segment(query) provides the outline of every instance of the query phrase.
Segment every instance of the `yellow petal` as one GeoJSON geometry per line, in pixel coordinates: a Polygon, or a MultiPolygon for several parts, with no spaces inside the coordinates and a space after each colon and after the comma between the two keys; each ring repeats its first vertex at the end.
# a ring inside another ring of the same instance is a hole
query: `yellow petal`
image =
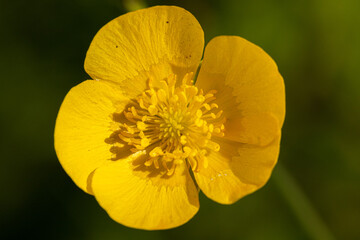
{"type": "Polygon", "coordinates": [[[154,85],[159,81],[167,77],[172,73],[179,75],[179,80],[187,72],[195,72],[201,58],[204,44],[204,36],[203,31],[198,22],[192,14],[181,8],[172,6],[157,6],[128,13],[113,20],[104,26],[95,36],[87,53],[85,63],[85,71],[94,79],[113,81],[118,83],[124,93],[131,97],[135,97],[145,89],[147,80],[151,78],[155,81],[154,85]]]}
{"type": "MultiPolygon", "coordinates": [[[[100,205],[105,209],[111,218],[124,225],[130,227],[149,230],[167,229],[179,226],[187,222],[195,215],[199,208],[198,196],[198,192],[184,163],[178,166],[172,176],[160,175],[155,172],[148,172],[146,167],[143,164],[137,165],[129,159],[122,159],[101,167],[96,170],[93,177],[92,186],[95,196],[100,205]]],[[[154,166],[152,171],[156,171],[154,166]]]]}
{"type": "Polygon", "coordinates": [[[228,119],[225,123],[225,137],[223,138],[242,143],[245,143],[262,146],[265,146],[273,141],[276,136],[277,138],[280,134],[279,124],[277,120],[273,114],[269,113],[259,113],[255,115],[248,114],[247,116],[239,117],[233,117],[228,119]]]}
{"type": "Polygon", "coordinates": [[[268,180],[271,174],[273,168],[277,161],[279,150],[280,136],[269,145],[265,147],[261,147],[248,144],[242,144],[226,141],[217,141],[220,145],[220,152],[211,152],[208,158],[208,168],[201,168],[199,172],[195,172],[194,174],[197,184],[207,197],[217,202],[224,204],[230,204],[255,191],[264,185],[268,180]]]}
{"type": "MultiPolygon", "coordinates": [[[[278,136],[284,120],[285,112],[285,96],[283,79],[279,73],[275,62],[259,47],[240,37],[232,36],[221,36],[213,39],[206,47],[202,66],[196,84],[206,91],[213,89],[217,90],[216,101],[220,109],[224,111],[224,116],[228,119],[227,124],[233,126],[235,129],[225,125],[225,131],[229,133],[237,129],[237,134],[241,134],[237,140],[253,144],[257,142],[261,145],[266,145],[278,136]],[[240,126],[235,126],[238,121],[240,126]],[[265,130],[267,127],[272,129],[265,130]]],[[[232,135],[230,139],[235,140],[232,135]]]]}
{"type": "Polygon", "coordinates": [[[110,86],[105,82],[101,82],[89,80],[76,86],[69,91],[62,104],[57,117],[55,129],[55,148],[59,161],[67,173],[78,186],[86,192],[91,193],[91,189],[87,185],[89,175],[98,167],[107,161],[113,158],[114,146],[115,142],[112,138],[114,124],[114,113],[121,110],[129,100],[122,96],[119,90],[110,86]]]}

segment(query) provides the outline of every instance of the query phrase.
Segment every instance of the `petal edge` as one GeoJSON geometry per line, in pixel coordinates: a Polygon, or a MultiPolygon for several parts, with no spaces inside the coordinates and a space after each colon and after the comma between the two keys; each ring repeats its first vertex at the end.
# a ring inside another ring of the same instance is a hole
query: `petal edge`
{"type": "Polygon", "coordinates": [[[100,205],[104,208],[112,219],[126,226],[134,228],[149,230],[157,230],[173,228],[181,225],[187,222],[196,214],[199,208],[198,196],[198,192],[194,184],[186,167],[181,168],[177,167],[173,176],[168,179],[163,179],[160,177],[153,177],[145,176],[143,171],[133,167],[130,161],[126,159],[122,159],[105,166],[98,168],[95,172],[92,184],[95,196],[100,205]]]}
{"type": "Polygon", "coordinates": [[[87,53],[84,66],[87,73],[94,79],[116,82],[124,90],[124,94],[134,97],[145,89],[147,79],[151,76],[157,81],[169,76],[170,72],[180,75],[180,80],[186,72],[195,72],[202,55],[204,44],[204,34],[200,25],[194,16],[183,8],[172,6],[156,6],[125,14],[111,21],[107,24],[97,33],[92,42],[87,53]]]}
{"type": "Polygon", "coordinates": [[[54,143],[57,156],[62,166],[67,173],[78,186],[87,193],[92,193],[88,186],[88,176],[96,169],[114,156],[110,151],[111,146],[105,141],[112,133],[111,126],[113,123],[113,113],[124,107],[129,100],[122,96],[120,92],[105,82],[101,82],[92,80],[87,80],[72,88],[66,96],[60,108],[56,121],[54,136],[54,143]]]}

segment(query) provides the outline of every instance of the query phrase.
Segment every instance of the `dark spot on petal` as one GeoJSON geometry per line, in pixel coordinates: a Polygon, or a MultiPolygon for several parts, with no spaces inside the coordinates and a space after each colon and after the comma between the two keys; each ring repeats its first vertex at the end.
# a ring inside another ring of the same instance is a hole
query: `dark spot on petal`
{"type": "Polygon", "coordinates": [[[116,47],[117,48],[118,48],[117,44],[116,47]]]}
{"type": "Polygon", "coordinates": [[[166,21],[166,23],[169,23],[169,21],[166,21]]]}

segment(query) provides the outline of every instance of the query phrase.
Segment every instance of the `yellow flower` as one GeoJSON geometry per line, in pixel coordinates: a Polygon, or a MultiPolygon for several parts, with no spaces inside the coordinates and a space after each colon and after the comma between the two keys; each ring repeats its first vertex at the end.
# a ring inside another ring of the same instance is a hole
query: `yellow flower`
{"type": "Polygon", "coordinates": [[[195,215],[199,208],[198,188],[210,199],[223,204],[230,204],[262,187],[268,180],[278,157],[281,131],[285,113],[285,98],[283,81],[273,60],[259,47],[238,36],[219,36],[210,41],[205,50],[202,66],[195,85],[193,79],[203,54],[204,40],[203,30],[193,15],[180,7],[158,6],[125,14],[108,23],[95,36],[86,55],[85,70],[92,78],[72,88],[65,98],[58,114],[55,130],[55,148],[60,162],[67,173],[81,189],[92,195],[114,220],[126,226],[143,229],[168,229],[184,224],[195,215]]]}

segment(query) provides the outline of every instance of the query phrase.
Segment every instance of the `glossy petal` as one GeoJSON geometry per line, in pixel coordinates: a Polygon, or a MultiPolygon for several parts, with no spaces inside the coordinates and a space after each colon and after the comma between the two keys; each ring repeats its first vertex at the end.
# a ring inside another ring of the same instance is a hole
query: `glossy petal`
{"type": "Polygon", "coordinates": [[[90,76],[94,79],[112,81],[118,83],[123,92],[129,96],[134,97],[143,91],[146,86],[146,82],[149,77],[153,78],[155,82],[167,78],[171,72],[179,75],[180,80],[186,72],[195,72],[201,58],[204,44],[204,35],[200,25],[193,15],[184,9],[178,7],[168,6],[157,6],[125,14],[113,20],[104,26],[95,36],[87,53],[85,64],[85,69],[90,76]]]}
{"type": "Polygon", "coordinates": [[[57,117],[55,131],[55,148],[59,161],[67,173],[78,186],[86,192],[91,193],[91,190],[88,185],[89,175],[98,167],[114,157],[111,151],[113,144],[110,140],[113,133],[112,128],[114,124],[114,113],[123,109],[128,99],[122,96],[119,89],[111,87],[105,82],[101,82],[92,80],[88,80],[76,86],[69,91],[62,104],[57,117]]]}
{"type": "Polygon", "coordinates": [[[96,199],[114,220],[124,225],[135,228],[151,230],[166,229],[176,227],[185,223],[195,215],[199,208],[198,197],[198,192],[185,165],[178,166],[173,176],[162,176],[152,171],[147,171],[143,164],[136,164],[132,158],[128,158],[111,163],[96,170],[93,177],[92,186],[96,199]]]}
{"type": "Polygon", "coordinates": [[[197,183],[206,196],[215,201],[224,204],[229,204],[233,203],[242,197],[251,193],[263,186],[268,180],[271,174],[273,168],[277,161],[279,150],[280,137],[279,137],[267,146],[263,147],[247,144],[242,144],[224,140],[218,140],[220,147],[220,152],[212,152],[208,157],[208,162],[209,164],[207,168],[194,173],[195,178],[197,183]]]}
{"type": "Polygon", "coordinates": [[[206,48],[203,62],[196,85],[207,91],[214,89],[218,91],[216,100],[220,108],[224,110],[224,114],[228,120],[225,126],[225,138],[236,141],[264,146],[268,144],[280,135],[280,131],[284,120],[285,112],[285,96],[283,79],[279,73],[275,62],[259,47],[242,38],[233,36],[223,36],[217,37],[210,41],[206,48]]]}
{"type": "Polygon", "coordinates": [[[258,189],[266,183],[278,158],[281,130],[285,113],[285,98],[283,81],[273,60],[259,47],[239,37],[227,36],[214,38],[208,45],[205,50],[204,60],[198,78],[197,85],[206,91],[213,89],[217,90],[216,99],[219,108],[223,110],[226,118],[224,138],[215,140],[220,144],[220,152],[211,152],[208,157],[209,167],[194,174],[197,182],[202,191],[210,198],[220,203],[229,204],[258,189]]]}
{"type": "Polygon", "coordinates": [[[280,127],[278,122],[276,118],[273,114],[269,113],[258,113],[253,115],[249,114],[245,116],[237,117],[233,117],[229,118],[225,124],[226,128],[225,133],[225,138],[236,142],[245,143],[262,146],[266,146],[268,144],[280,135],[280,127]]]}

